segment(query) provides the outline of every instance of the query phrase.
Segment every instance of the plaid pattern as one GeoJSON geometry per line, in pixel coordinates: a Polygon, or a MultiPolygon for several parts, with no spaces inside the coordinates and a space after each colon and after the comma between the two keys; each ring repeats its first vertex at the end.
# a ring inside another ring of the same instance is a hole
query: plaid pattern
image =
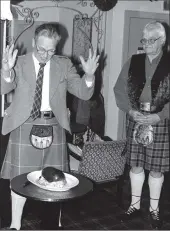
{"type": "Polygon", "coordinates": [[[133,134],[135,125],[136,124],[128,115],[127,118],[127,163],[131,166],[143,167],[145,169],[151,171],[160,172],[164,172],[169,171],[170,167],[169,143],[169,134],[168,129],[169,121],[168,119],[162,120],[158,123],[154,125],[152,125],[154,132],[153,142],[149,146],[145,147],[136,143],[133,138],[133,134]]]}
{"type": "Polygon", "coordinates": [[[7,179],[11,179],[16,176],[25,173],[37,170],[41,170],[43,168],[47,166],[52,166],[64,171],[68,171],[68,162],[66,146],[65,132],[63,128],[57,123],[55,118],[46,120],[39,118],[32,122],[31,118],[18,128],[11,132],[8,145],[6,154],[1,171],[1,177],[7,179]],[[34,148],[30,143],[29,138],[30,132],[32,128],[32,124],[45,124],[43,125],[52,124],[53,126],[53,133],[54,137],[52,145],[49,148],[42,150],[34,148]]]}
{"type": "Polygon", "coordinates": [[[34,120],[35,119],[39,116],[40,112],[41,105],[42,95],[42,88],[43,80],[44,70],[44,66],[47,64],[45,63],[39,63],[40,66],[39,71],[37,77],[36,86],[34,100],[33,107],[31,112],[31,116],[34,120]]]}

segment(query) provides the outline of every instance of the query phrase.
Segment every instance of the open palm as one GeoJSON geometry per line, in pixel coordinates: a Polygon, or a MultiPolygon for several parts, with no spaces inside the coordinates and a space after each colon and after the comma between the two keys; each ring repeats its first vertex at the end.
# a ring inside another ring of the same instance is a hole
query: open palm
{"type": "Polygon", "coordinates": [[[86,62],[82,56],[80,56],[80,60],[82,65],[82,67],[84,71],[87,75],[93,75],[95,72],[99,64],[98,65],[99,55],[98,56],[96,55],[97,51],[94,52],[92,56],[92,52],[90,48],[89,50],[89,56],[87,61],[86,62]]]}
{"type": "Polygon", "coordinates": [[[15,64],[18,51],[16,48],[14,51],[14,44],[10,45],[12,46],[7,46],[3,55],[2,64],[2,68],[4,71],[8,71],[12,69],[13,68],[15,64]]]}

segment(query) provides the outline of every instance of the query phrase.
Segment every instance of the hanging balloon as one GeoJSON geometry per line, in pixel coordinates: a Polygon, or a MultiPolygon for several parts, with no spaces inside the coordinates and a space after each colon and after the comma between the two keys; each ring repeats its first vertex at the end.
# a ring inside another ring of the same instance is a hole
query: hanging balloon
{"type": "Polygon", "coordinates": [[[24,1],[25,0],[11,0],[11,4],[14,5],[16,5],[24,1]]]}
{"type": "Polygon", "coordinates": [[[96,5],[99,10],[104,11],[108,11],[115,7],[115,5],[116,5],[118,0],[93,0],[95,5],[96,5]]]}

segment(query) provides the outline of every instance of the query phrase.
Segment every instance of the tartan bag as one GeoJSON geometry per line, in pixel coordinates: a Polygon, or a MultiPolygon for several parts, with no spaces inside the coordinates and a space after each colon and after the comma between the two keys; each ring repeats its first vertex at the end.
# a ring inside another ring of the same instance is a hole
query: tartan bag
{"type": "Polygon", "coordinates": [[[85,143],[82,152],[82,159],[80,162],[79,168],[78,172],[83,175],[95,182],[105,182],[117,179],[119,176],[123,175],[124,170],[126,161],[125,153],[126,151],[126,142],[125,140],[122,140],[118,141],[105,141],[103,142],[99,141],[93,142],[89,142],[85,143]]]}

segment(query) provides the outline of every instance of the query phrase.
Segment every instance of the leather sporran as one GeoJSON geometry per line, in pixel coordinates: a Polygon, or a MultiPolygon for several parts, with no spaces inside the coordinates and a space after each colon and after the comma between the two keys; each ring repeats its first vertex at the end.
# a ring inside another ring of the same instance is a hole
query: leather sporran
{"type": "MultiPolygon", "coordinates": [[[[138,124],[136,124],[134,130],[133,136],[135,141],[136,141],[137,144],[142,144],[140,145],[146,146],[150,145],[153,141],[154,132],[153,129],[152,125],[138,124]]],[[[145,115],[147,115],[151,113],[151,103],[149,102],[141,102],[140,105],[140,111],[145,115]]]]}
{"type": "Polygon", "coordinates": [[[51,145],[53,141],[53,128],[52,126],[44,125],[33,125],[33,126],[30,133],[30,142],[33,147],[39,149],[45,149],[51,146],[51,145]]]}
{"type": "Polygon", "coordinates": [[[133,137],[137,144],[142,144],[140,145],[146,146],[150,145],[153,141],[153,127],[150,125],[136,124],[135,127],[133,135],[133,137]]]}

